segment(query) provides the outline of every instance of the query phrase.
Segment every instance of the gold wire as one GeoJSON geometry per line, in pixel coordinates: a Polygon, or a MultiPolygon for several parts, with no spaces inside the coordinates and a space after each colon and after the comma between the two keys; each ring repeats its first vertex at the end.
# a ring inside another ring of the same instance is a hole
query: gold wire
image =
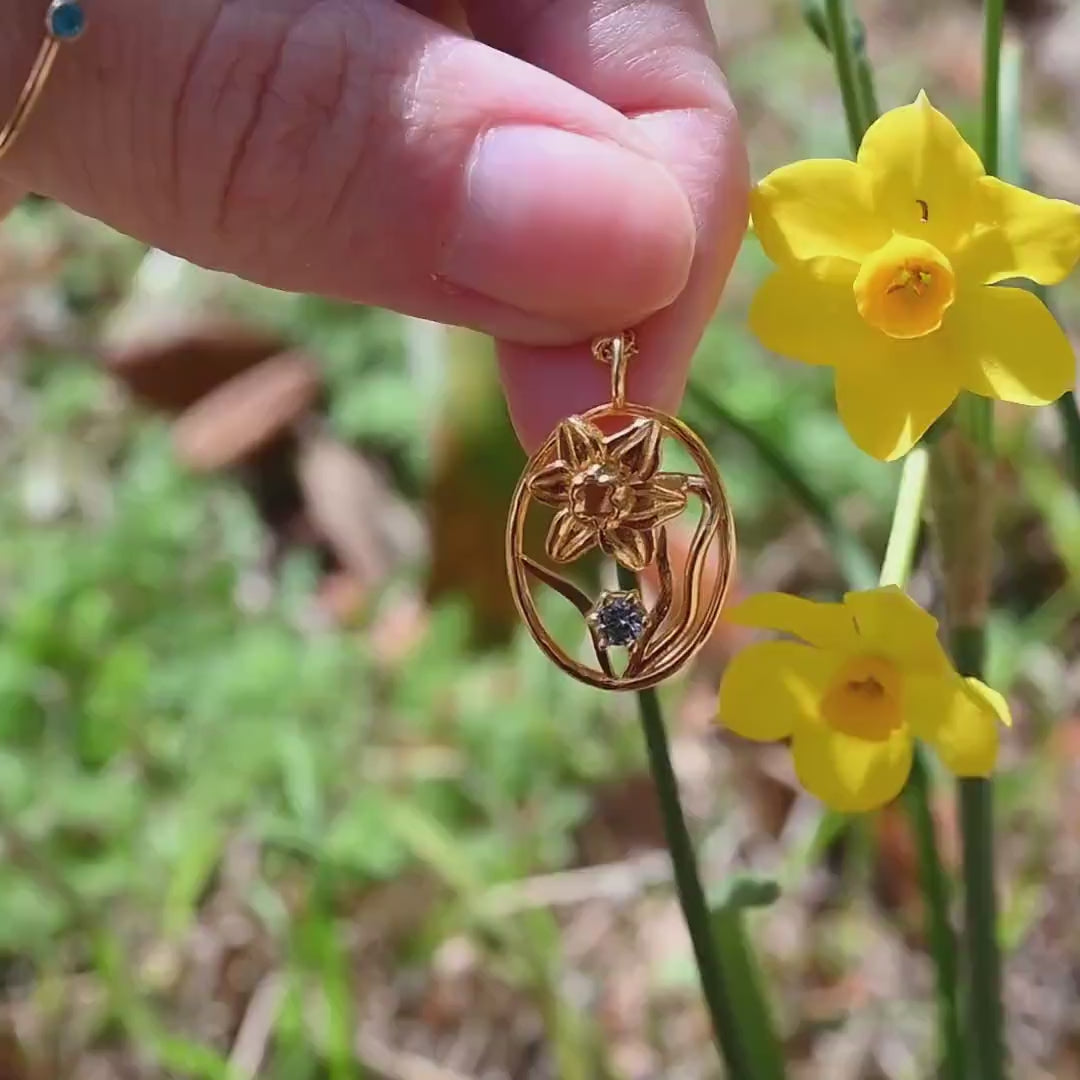
{"type": "Polygon", "coordinates": [[[47,31],[45,38],[40,46],[29,75],[22,88],[10,117],[0,132],[0,160],[10,150],[23,130],[46,84],[61,46],[62,42],[47,31]]]}

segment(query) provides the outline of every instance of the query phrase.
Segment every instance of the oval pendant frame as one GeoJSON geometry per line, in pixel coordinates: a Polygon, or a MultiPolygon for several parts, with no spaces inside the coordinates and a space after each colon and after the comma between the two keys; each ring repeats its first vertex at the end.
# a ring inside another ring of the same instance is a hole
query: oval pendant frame
{"type": "MultiPolygon", "coordinates": [[[[703,508],[690,545],[678,606],[674,607],[674,582],[667,556],[666,523],[649,530],[654,534],[657,570],[661,585],[656,606],[646,609],[646,634],[631,647],[628,668],[623,674],[615,673],[593,625],[595,604],[575,586],[524,553],[525,524],[534,500],[529,484],[557,459],[558,428],[530,458],[515,489],[508,517],[506,536],[506,558],[510,587],[517,610],[540,648],[560,669],[587,684],[608,690],[635,691],[654,686],[675,674],[695,656],[709,638],[719,618],[734,573],[736,542],[732,509],[716,465],[702,440],[681,420],[650,407],[622,401],[599,405],[575,419],[594,426],[615,419],[653,421],[659,426],[662,438],[673,438],[689,453],[700,474],[664,474],[682,477],[687,497],[697,496],[703,508]],[[586,617],[598,663],[596,669],[568,654],[552,637],[539,615],[533,595],[530,578],[542,582],[569,599],[586,617]],[[702,579],[708,558],[716,548],[718,564],[708,595],[702,596],[702,579]],[[665,603],[667,607],[657,620],[656,613],[665,603]]],[[[605,593],[609,598],[626,594],[605,593]]],[[[643,597],[639,576],[638,594],[643,597]]]]}

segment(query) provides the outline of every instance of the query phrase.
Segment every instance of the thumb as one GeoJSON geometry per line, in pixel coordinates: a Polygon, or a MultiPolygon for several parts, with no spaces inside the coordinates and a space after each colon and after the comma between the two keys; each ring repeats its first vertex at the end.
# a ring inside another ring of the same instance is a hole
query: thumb
{"type": "MultiPolygon", "coordinates": [[[[634,323],[671,302],[686,284],[695,244],[695,221],[682,187],[654,155],[645,136],[618,111],[554,76],[386,0],[114,0],[93,6],[86,36],[63,50],[37,110],[0,170],[0,182],[45,193],[158,247],[276,288],[321,293],[469,326],[521,343],[565,343],[634,323]]],[[[40,39],[40,22],[27,5],[7,5],[0,22],[0,106],[13,101],[40,39]]]]}

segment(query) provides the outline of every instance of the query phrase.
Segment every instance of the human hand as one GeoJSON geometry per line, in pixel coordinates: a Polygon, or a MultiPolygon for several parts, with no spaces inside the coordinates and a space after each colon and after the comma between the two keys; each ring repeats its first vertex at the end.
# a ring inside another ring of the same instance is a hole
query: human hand
{"type": "MultiPolygon", "coordinates": [[[[609,376],[588,353],[593,335],[636,326],[641,350],[629,380],[633,399],[673,410],[681,396],[689,361],[731,266],[747,221],[745,152],[714,50],[704,0],[461,0],[181,0],[87,0],[90,28],[80,43],[63,51],[37,110],[0,169],[0,201],[34,189],[153,245],[272,287],[323,294],[479,329],[495,336],[511,415],[526,447],[541,441],[560,418],[606,400],[609,376]],[[476,40],[445,26],[465,14],[476,40]]],[[[40,41],[44,4],[5,0],[0,15],[0,108],[13,103],[40,41]]]]}

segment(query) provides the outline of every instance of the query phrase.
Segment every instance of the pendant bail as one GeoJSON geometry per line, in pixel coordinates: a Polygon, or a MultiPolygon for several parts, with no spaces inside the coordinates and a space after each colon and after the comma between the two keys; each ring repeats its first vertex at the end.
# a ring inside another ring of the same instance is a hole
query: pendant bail
{"type": "Polygon", "coordinates": [[[629,360],[637,353],[636,339],[633,331],[628,330],[615,335],[602,336],[595,339],[592,345],[593,356],[599,361],[611,367],[611,405],[617,408],[625,407],[627,377],[629,360]]]}

